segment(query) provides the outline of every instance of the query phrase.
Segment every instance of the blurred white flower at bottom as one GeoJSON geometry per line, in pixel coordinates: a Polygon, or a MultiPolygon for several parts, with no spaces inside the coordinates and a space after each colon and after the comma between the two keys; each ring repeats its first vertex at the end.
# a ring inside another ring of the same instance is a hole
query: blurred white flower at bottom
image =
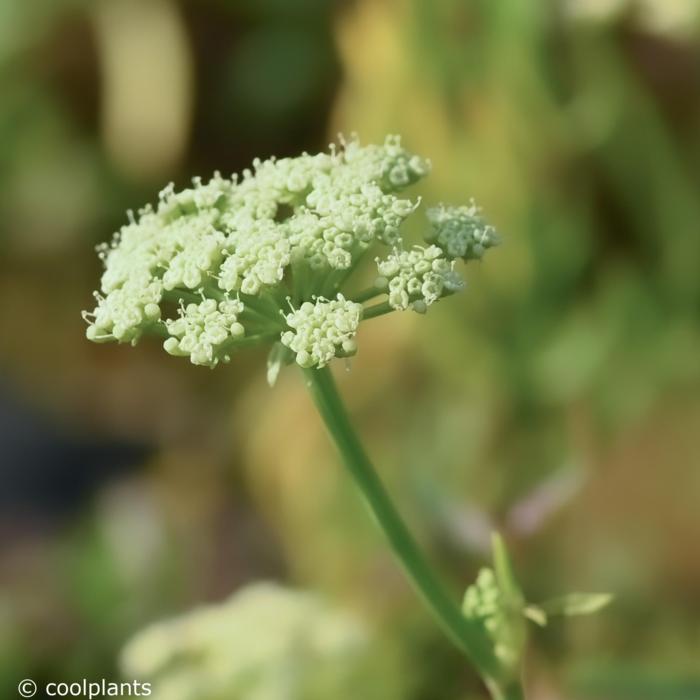
{"type": "Polygon", "coordinates": [[[638,13],[640,24],[649,31],[676,39],[689,39],[697,36],[700,31],[700,2],[696,0],[638,0],[638,13]]]}
{"type": "Polygon", "coordinates": [[[700,34],[700,0],[563,0],[565,13],[568,18],[585,23],[608,24],[629,17],[636,26],[645,31],[674,40],[687,40],[700,34]]]}
{"type": "Polygon", "coordinates": [[[625,11],[629,3],[628,0],[565,0],[564,7],[566,15],[572,19],[589,22],[606,22],[615,20],[625,11]]]}
{"type": "Polygon", "coordinates": [[[347,697],[356,680],[353,676],[368,651],[370,639],[367,630],[360,620],[348,612],[335,609],[320,597],[308,592],[291,590],[272,583],[259,583],[240,589],[225,602],[196,609],[179,617],[151,625],[131,639],[122,652],[121,667],[126,677],[153,684],[151,697],[157,700],[284,700],[347,697]]]}

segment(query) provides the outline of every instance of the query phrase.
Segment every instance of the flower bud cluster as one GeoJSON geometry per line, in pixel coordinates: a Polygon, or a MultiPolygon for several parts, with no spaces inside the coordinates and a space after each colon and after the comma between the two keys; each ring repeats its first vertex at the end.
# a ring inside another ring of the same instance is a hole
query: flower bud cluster
{"type": "Polygon", "coordinates": [[[218,286],[227,292],[240,291],[249,295],[257,295],[265,285],[270,286],[280,283],[283,277],[285,269],[290,261],[291,247],[286,224],[276,224],[269,220],[263,219],[251,222],[250,226],[244,230],[234,227],[229,228],[230,232],[226,239],[223,254],[225,258],[218,272],[218,286]]]}
{"type": "Polygon", "coordinates": [[[494,650],[497,657],[506,665],[511,665],[517,656],[516,646],[512,642],[512,636],[502,594],[498,585],[494,571],[489,568],[482,568],[479,572],[475,583],[468,587],[463,600],[462,609],[465,616],[472,619],[481,621],[494,644],[494,650]]]}
{"type": "Polygon", "coordinates": [[[447,293],[451,293],[462,289],[464,283],[454,268],[454,263],[446,259],[441,249],[435,246],[425,248],[417,246],[409,251],[395,251],[384,259],[377,259],[377,265],[380,276],[375,284],[379,287],[388,289],[388,302],[391,307],[398,310],[405,310],[410,307],[419,312],[425,312],[428,307],[447,293]]]}
{"type": "Polygon", "coordinates": [[[257,191],[263,199],[294,206],[303,204],[306,197],[313,188],[318,177],[329,174],[342,164],[342,159],[334,150],[331,154],[322,153],[311,155],[304,153],[298,157],[277,159],[273,157],[267,160],[256,159],[253,163],[253,170],[244,171],[244,179],[234,194],[236,201],[246,197],[253,191],[257,191]]]}
{"type": "Polygon", "coordinates": [[[231,180],[226,179],[217,171],[206,185],[199,176],[192,179],[193,187],[176,192],[172,182],[159,193],[159,201],[157,209],[157,214],[163,222],[169,222],[181,217],[199,213],[205,211],[209,211],[221,209],[227,199],[232,195],[234,184],[231,180]]]}
{"type": "Polygon", "coordinates": [[[400,243],[399,227],[405,218],[414,211],[415,206],[412,202],[385,193],[374,183],[368,183],[358,176],[350,175],[339,179],[327,178],[321,179],[307,198],[307,204],[296,216],[289,220],[290,235],[295,257],[307,259],[312,269],[318,270],[328,268],[343,270],[350,268],[354,260],[363,253],[376,241],[389,245],[400,243]]]}
{"type": "Polygon", "coordinates": [[[306,367],[322,367],[334,357],[351,355],[355,350],[354,336],[362,314],[362,306],[342,294],[346,280],[369,248],[387,246],[395,251],[377,262],[384,287],[364,291],[358,298],[366,300],[387,291],[389,308],[425,311],[430,304],[463,286],[451,262],[456,258],[473,259],[495,243],[495,232],[483,222],[476,206],[430,210],[435,246],[406,250],[400,228],[420,203],[398,196],[401,191],[429,173],[429,162],[405,150],[397,136],[390,136],[380,145],[362,146],[355,138],[316,155],[254,161],[252,168],[227,180],[217,172],[208,183],[195,177],[192,186],[179,192],[170,184],[160,193],[157,205],[144,207],[106,244],[97,249],[105,267],[95,309],[83,315],[88,323],[87,337],[94,341],[136,342],[145,332],[166,335],[165,348],[170,354],[189,356],[194,364],[214,366],[242,345],[280,340],[296,353],[297,362],[306,367]],[[298,310],[284,314],[288,298],[298,310]]]}
{"type": "Polygon", "coordinates": [[[98,303],[94,311],[83,313],[89,324],[87,335],[89,339],[104,342],[111,340],[135,343],[143,333],[159,321],[161,314],[160,304],[164,292],[180,286],[189,289],[199,289],[212,267],[221,259],[224,236],[217,228],[220,216],[218,207],[227,194],[231,183],[216,175],[205,185],[196,177],[193,188],[175,194],[171,184],[161,192],[157,209],[147,206],[140,211],[137,218],[129,211],[129,223],[121,228],[110,243],[98,247],[98,253],[105,266],[101,281],[101,294],[95,294],[98,303]]]}
{"type": "Polygon", "coordinates": [[[357,348],[354,338],[362,316],[362,305],[346,299],[339,293],[334,301],[318,298],[313,302],[304,302],[298,310],[294,310],[285,317],[288,326],[292,329],[283,333],[280,341],[296,354],[296,362],[302,367],[323,367],[336,356],[350,356],[355,354],[357,348]]]}
{"type": "Polygon", "coordinates": [[[237,299],[226,298],[219,302],[211,298],[206,298],[200,303],[181,304],[179,318],[166,320],[165,323],[170,336],[164,343],[164,348],[169,354],[177,356],[189,356],[192,364],[213,367],[220,361],[228,362],[229,356],[224,352],[227,342],[243,337],[245,333],[243,325],[237,321],[243,310],[243,304],[237,299]]]}
{"type": "Polygon", "coordinates": [[[482,210],[472,200],[468,206],[448,206],[442,205],[427,210],[427,215],[431,225],[431,229],[425,236],[426,240],[442,248],[450,259],[461,258],[466,261],[482,258],[486,250],[498,244],[499,238],[494,227],[486,223],[482,216],[482,210]]]}
{"type": "Polygon", "coordinates": [[[353,167],[368,174],[372,180],[379,183],[384,192],[398,192],[413,184],[429,174],[431,166],[430,162],[418,156],[406,152],[402,146],[400,136],[392,135],[386,138],[383,146],[373,145],[362,147],[356,139],[345,145],[345,160],[353,167]]]}
{"type": "Polygon", "coordinates": [[[173,249],[167,265],[162,277],[164,289],[171,290],[180,287],[190,290],[197,290],[209,277],[210,270],[216,269],[222,258],[225,235],[215,227],[214,222],[219,217],[209,210],[175,220],[169,227],[170,242],[173,249]]]}
{"type": "Polygon", "coordinates": [[[98,304],[93,312],[84,312],[83,316],[88,323],[87,338],[95,342],[106,342],[111,340],[136,343],[144,327],[160,319],[160,309],[159,304],[162,294],[162,283],[148,276],[144,277],[133,276],[124,282],[122,286],[112,290],[104,297],[98,293],[94,293],[98,304]]]}

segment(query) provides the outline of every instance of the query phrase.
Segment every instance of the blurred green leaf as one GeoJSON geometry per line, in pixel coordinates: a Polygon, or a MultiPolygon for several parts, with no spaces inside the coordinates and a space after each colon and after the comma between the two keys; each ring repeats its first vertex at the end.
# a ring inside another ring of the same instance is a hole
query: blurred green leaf
{"type": "Polygon", "coordinates": [[[528,605],[522,610],[525,617],[539,626],[544,628],[547,624],[547,615],[541,607],[534,605],[528,605]]]}
{"type": "Polygon", "coordinates": [[[554,616],[567,616],[586,615],[596,613],[611,603],[614,595],[606,593],[571,593],[566,595],[549,600],[536,606],[547,615],[554,616]]]}

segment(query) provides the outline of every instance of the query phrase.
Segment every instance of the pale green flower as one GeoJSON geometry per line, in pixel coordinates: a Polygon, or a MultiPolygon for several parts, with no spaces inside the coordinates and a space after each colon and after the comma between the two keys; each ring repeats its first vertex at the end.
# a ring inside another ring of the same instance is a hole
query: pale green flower
{"type": "Polygon", "coordinates": [[[288,226],[264,219],[251,221],[248,227],[241,229],[232,224],[228,235],[225,240],[224,254],[225,258],[219,269],[218,278],[218,286],[227,292],[238,291],[252,295],[259,294],[263,286],[270,286],[278,284],[282,281],[285,269],[290,264],[291,248],[288,226]]]}
{"type": "Polygon", "coordinates": [[[350,356],[355,354],[357,348],[354,338],[362,316],[362,305],[345,299],[342,295],[338,294],[336,300],[316,299],[314,303],[304,302],[298,310],[294,310],[285,316],[287,325],[292,329],[281,334],[281,342],[296,354],[296,362],[302,367],[323,367],[336,356],[350,356]]]}
{"type": "Polygon", "coordinates": [[[427,215],[432,227],[425,235],[426,240],[440,247],[449,259],[461,258],[465,260],[481,259],[486,251],[499,243],[499,238],[493,226],[486,223],[482,216],[481,210],[472,200],[468,206],[455,207],[442,205],[427,210],[427,215]]]}
{"type": "Polygon", "coordinates": [[[174,619],[156,623],[143,630],[127,643],[121,655],[121,666],[125,676],[151,683],[153,700],[291,700],[297,698],[323,698],[349,692],[353,686],[353,674],[370,650],[371,637],[365,625],[350,613],[335,608],[316,595],[268,583],[257,583],[242,589],[222,603],[199,608],[174,619]]]}
{"type": "Polygon", "coordinates": [[[96,293],[97,306],[91,317],[91,321],[87,331],[87,338],[95,342],[106,342],[110,340],[134,343],[145,329],[160,318],[160,302],[163,289],[162,281],[153,278],[146,272],[140,270],[139,274],[134,274],[104,297],[96,293]]]}
{"type": "Polygon", "coordinates": [[[377,259],[377,266],[380,276],[375,283],[378,288],[386,288],[388,292],[388,302],[391,307],[398,310],[405,310],[410,307],[419,312],[425,312],[429,306],[445,295],[462,289],[464,283],[454,269],[454,263],[445,258],[440,248],[433,246],[425,248],[417,246],[409,251],[394,251],[385,260],[377,259]]]}
{"type": "Polygon", "coordinates": [[[227,297],[218,302],[211,298],[203,299],[201,303],[182,304],[179,310],[179,318],[166,320],[165,324],[170,336],[164,343],[164,349],[170,354],[178,356],[189,356],[193,364],[213,367],[220,361],[228,362],[230,358],[225,352],[225,347],[246,334],[242,324],[238,322],[238,317],[243,311],[243,302],[227,297]]]}
{"type": "Polygon", "coordinates": [[[418,209],[419,201],[401,197],[399,193],[429,173],[430,163],[404,149],[398,136],[389,136],[382,145],[361,145],[357,139],[342,142],[327,153],[280,159],[257,160],[240,177],[224,178],[218,173],[207,183],[195,177],[192,187],[176,192],[172,184],[161,191],[157,207],[145,206],[98,252],[105,266],[94,310],[84,313],[89,340],[136,343],[145,333],[162,336],[168,354],[189,357],[194,364],[214,367],[242,347],[263,343],[289,348],[280,358],[281,363],[294,359],[304,367],[323,367],[336,357],[348,357],[356,352],[356,335],[361,319],[410,308],[423,312],[435,302],[463,287],[452,259],[480,257],[496,240],[492,227],[484,223],[475,205],[429,210],[434,246],[414,249],[403,240],[401,224],[418,209]],[[352,274],[371,250],[377,259],[381,279],[379,284],[352,294],[352,274]],[[380,303],[364,306],[374,298],[380,303]]]}

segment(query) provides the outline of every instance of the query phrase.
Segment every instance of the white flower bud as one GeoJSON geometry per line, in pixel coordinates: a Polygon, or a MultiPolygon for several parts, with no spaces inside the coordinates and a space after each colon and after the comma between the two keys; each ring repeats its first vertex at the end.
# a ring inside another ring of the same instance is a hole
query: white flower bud
{"type": "Polygon", "coordinates": [[[388,280],[388,302],[394,309],[403,310],[410,308],[419,313],[424,313],[430,305],[446,294],[460,290],[464,283],[454,269],[454,263],[445,258],[442,251],[436,245],[425,248],[416,246],[411,251],[395,251],[385,259],[377,259],[378,270],[382,278],[388,280]]]}
{"type": "Polygon", "coordinates": [[[361,305],[345,299],[342,295],[338,294],[336,300],[316,299],[314,303],[304,302],[297,311],[293,311],[285,316],[288,326],[292,329],[283,333],[280,341],[296,353],[296,362],[303,367],[323,367],[336,356],[348,356],[356,353],[355,335],[361,319],[362,311],[361,305]]]}
{"type": "Polygon", "coordinates": [[[171,336],[164,343],[164,348],[170,355],[185,356],[189,355],[193,364],[203,365],[213,367],[224,359],[223,349],[225,345],[245,334],[245,329],[237,320],[244,307],[243,303],[236,299],[227,298],[217,303],[215,299],[205,299],[200,304],[192,303],[180,308],[179,318],[165,321],[166,327],[171,336]]]}
{"type": "Polygon", "coordinates": [[[287,227],[282,224],[276,224],[269,220],[253,221],[248,227],[234,228],[226,239],[224,253],[225,257],[218,274],[220,288],[226,291],[241,291],[250,295],[257,295],[263,285],[275,285],[281,281],[286,267],[289,263],[291,248],[287,233],[287,227]]]}
{"type": "Polygon", "coordinates": [[[469,205],[458,207],[441,205],[427,210],[427,215],[432,227],[425,237],[427,241],[431,242],[443,249],[450,259],[461,258],[466,261],[481,258],[486,250],[498,244],[500,240],[493,226],[486,223],[481,214],[481,210],[472,199],[469,205]]]}

